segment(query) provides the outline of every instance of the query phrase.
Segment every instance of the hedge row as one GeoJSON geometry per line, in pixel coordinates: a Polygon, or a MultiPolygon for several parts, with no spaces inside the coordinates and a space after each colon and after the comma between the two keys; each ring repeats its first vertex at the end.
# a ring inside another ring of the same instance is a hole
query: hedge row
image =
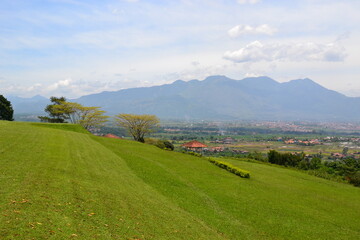
{"type": "Polygon", "coordinates": [[[220,161],[213,159],[210,158],[209,161],[214,164],[220,167],[221,168],[225,169],[230,172],[243,178],[250,178],[250,172],[243,170],[232,165],[228,163],[220,161]]]}

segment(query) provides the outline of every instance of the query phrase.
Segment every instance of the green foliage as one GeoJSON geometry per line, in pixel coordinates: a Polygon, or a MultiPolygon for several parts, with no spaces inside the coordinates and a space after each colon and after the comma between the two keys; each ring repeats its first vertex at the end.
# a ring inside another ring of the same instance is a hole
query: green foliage
{"type": "Polygon", "coordinates": [[[169,150],[173,151],[174,149],[174,147],[172,143],[171,143],[167,140],[161,140],[150,138],[146,138],[144,139],[146,144],[148,144],[156,146],[160,148],[160,149],[169,150]]]}
{"type": "Polygon", "coordinates": [[[209,161],[214,164],[220,167],[221,168],[225,169],[230,172],[243,178],[250,178],[250,172],[246,171],[234,166],[231,164],[226,162],[220,161],[213,159],[209,158],[209,161]]]}
{"type": "Polygon", "coordinates": [[[9,101],[2,95],[0,95],[0,120],[14,121],[13,120],[13,114],[14,112],[10,101],[9,101]]]}
{"type": "Polygon", "coordinates": [[[274,150],[270,150],[268,154],[268,158],[270,163],[286,166],[290,166],[298,168],[303,170],[307,170],[309,174],[327,179],[333,179],[337,180],[341,179],[346,180],[350,183],[356,186],[359,186],[358,181],[358,172],[360,172],[360,160],[358,159],[348,157],[344,159],[335,161],[322,162],[319,156],[314,156],[311,158],[306,157],[303,153],[299,154],[281,153],[274,150]]]}
{"type": "Polygon", "coordinates": [[[154,131],[155,128],[159,126],[159,119],[154,115],[149,115],[123,114],[119,114],[115,116],[115,119],[118,125],[125,128],[134,139],[136,141],[138,141],[144,143],[145,141],[144,136],[154,131]]]}
{"type": "Polygon", "coordinates": [[[303,170],[311,170],[318,169],[322,166],[321,161],[322,160],[318,157],[315,157],[311,158],[304,158],[300,161],[296,167],[297,167],[303,170]]]}
{"type": "Polygon", "coordinates": [[[269,160],[265,157],[264,157],[262,153],[258,151],[254,151],[254,152],[248,154],[247,157],[253,159],[264,162],[266,162],[269,160]]]}
{"type": "Polygon", "coordinates": [[[162,140],[163,144],[164,144],[166,149],[173,151],[174,150],[174,146],[170,141],[166,140],[162,140]]]}
{"type": "Polygon", "coordinates": [[[298,154],[286,153],[280,153],[274,150],[270,150],[268,153],[268,161],[271,163],[286,166],[291,166],[296,167],[304,158],[305,154],[303,153],[298,154]]]}
{"type": "Polygon", "coordinates": [[[333,181],[339,182],[346,183],[346,182],[343,177],[340,176],[329,172],[329,169],[323,166],[321,168],[314,170],[307,170],[306,173],[317,177],[333,181]]]}
{"type": "Polygon", "coordinates": [[[65,123],[67,120],[74,124],[79,124],[85,128],[86,130],[90,130],[97,127],[103,126],[107,122],[109,117],[104,115],[105,111],[101,110],[100,111],[100,107],[85,107],[78,103],[74,102],[68,102],[65,97],[59,97],[61,98],[53,97],[49,98],[53,104],[47,105],[45,110],[49,115],[50,117],[45,116],[41,116],[37,117],[43,122],[56,123],[65,123]]]}
{"type": "Polygon", "coordinates": [[[356,171],[356,172],[350,175],[349,178],[349,182],[354,185],[360,187],[360,171],[356,171]]]}
{"type": "Polygon", "coordinates": [[[193,156],[198,157],[202,157],[202,154],[200,153],[195,152],[191,151],[185,151],[182,153],[186,153],[193,156]]]}
{"type": "Polygon", "coordinates": [[[64,97],[55,97],[54,96],[50,97],[51,104],[47,105],[45,108],[45,112],[48,113],[49,117],[47,116],[41,116],[37,117],[39,118],[41,122],[58,123],[62,123],[66,122],[67,117],[66,115],[67,113],[60,109],[59,108],[65,101],[66,103],[66,98],[64,97]]]}

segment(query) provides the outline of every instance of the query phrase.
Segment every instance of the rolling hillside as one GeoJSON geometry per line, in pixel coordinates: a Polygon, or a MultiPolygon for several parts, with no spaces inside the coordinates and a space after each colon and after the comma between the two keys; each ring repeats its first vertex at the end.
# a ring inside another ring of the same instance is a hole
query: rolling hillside
{"type": "Polygon", "coordinates": [[[152,146],[125,140],[103,138],[90,135],[78,126],[74,125],[25,123],[0,121],[0,128],[0,224],[0,239],[216,239],[360,239],[360,188],[313,177],[297,171],[261,164],[230,160],[234,164],[251,172],[251,179],[243,179],[213,165],[204,159],[162,150],[152,146]]]}

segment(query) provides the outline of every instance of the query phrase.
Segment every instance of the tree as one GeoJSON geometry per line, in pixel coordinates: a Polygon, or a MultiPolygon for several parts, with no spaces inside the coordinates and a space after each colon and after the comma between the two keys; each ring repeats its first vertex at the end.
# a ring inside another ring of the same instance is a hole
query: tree
{"type": "Polygon", "coordinates": [[[144,136],[149,133],[153,132],[155,127],[158,127],[159,123],[159,119],[154,115],[147,115],[125,114],[119,114],[114,117],[117,123],[117,124],[125,128],[134,139],[136,141],[142,142],[145,143],[144,136]]]}
{"type": "Polygon", "coordinates": [[[80,126],[81,124],[85,129],[89,130],[92,128],[93,128],[104,125],[105,122],[107,122],[109,117],[104,115],[102,115],[106,112],[102,110],[100,110],[100,107],[82,107],[82,113],[79,122],[80,126]]]}
{"type": "Polygon", "coordinates": [[[46,122],[50,122],[55,123],[53,122],[63,123],[67,121],[74,124],[79,124],[83,126],[87,130],[103,125],[107,121],[109,117],[104,115],[105,111],[101,110],[100,111],[100,107],[86,107],[78,103],[74,102],[69,102],[63,97],[59,98],[51,97],[53,104],[49,105],[44,110],[49,113],[50,117],[39,117],[42,121],[46,122]]]}
{"type": "Polygon", "coordinates": [[[84,106],[81,105],[81,104],[74,102],[69,102],[65,101],[58,105],[54,106],[53,110],[54,109],[57,112],[62,112],[66,120],[73,124],[79,124],[79,123],[81,119],[84,106]]]}
{"type": "Polygon", "coordinates": [[[64,97],[56,97],[52,96],[51,98],[50,96],[50,101],[53,103],[48,105],[45,108],[45,112],[49,114],[49,118],[48,116],[38,116],[39,119],[43,122],[58,123],[62,123],[66,122],[67,117],[65,112],[61,108],[65,101],[66,103],[66,98],[64,97]]]}
{"type": "Polygon", "coordinates": [[[13,121],[13,112],[14,112],[10,101],[9,101],[2,95],[0,95],[0,120],[4,120],[13,121]]]}

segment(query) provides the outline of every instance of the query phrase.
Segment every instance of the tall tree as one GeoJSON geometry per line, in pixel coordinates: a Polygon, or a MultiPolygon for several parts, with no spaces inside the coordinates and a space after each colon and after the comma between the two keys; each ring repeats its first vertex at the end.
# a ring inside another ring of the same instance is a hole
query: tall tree
{"type": "Polygon", "coordinates": [[[13,121],[13,112],[14,112],[10,101],[9,101],[2,95],[0,95],[0,120],[4,120],[13,121]]]}
{"type": "Polygon", "coordinates": [[[117,124],[123,127],[128,130],[129,134],[134,138],[134,140],[141,142],[145,142],[144,137],[145,135],[150,133],[153,132],[156,127],[158,127],[159,123],[159,119],[154,115],[146,115],[126,114],[120,114],[115,116],[115,121],[116,119],[117,124]]]}
{"type": "Polygon", "coordinates": [[[51,104],[47,105],[45,108],[45,112],[49,114],[49,116],[39,116],[38,118],[43,122],[59,123],[63,123],[66,122],[67,118],[67,113],[63,111],[62,106],[66,101],[66,98],[64,97],[55,97],[54,96],[50,97],[51,104]]]}
{"type": "Polygon", "coordinates": [[[104,115],[105,111],[101,110],[100,111],[100,107],[83,107],[82,109],[82,113],[81,117],[79,121],[79,124],[83,126],[85,129],[89,130],[96,127],[102,126],[107,122],[109,117],[104,115]]]}
{"type": "Polygon", "coordinates": [[[50,117],[39,117],[42,121],[47,122],[60,122],[60,123],[68,121],[74,124],[78,124],[82,125],[85,129],[89,130],[96,127],[103,125],[107,121],[109,117],[104,115],[105,111],[101,110],[100,111],[100,107],[86,107],[78,103],[74,102],[69,102],[63,97],[60,98],[52,97],[51,100],[54,104],[48,105],[45,109],[45,111],[48,112],[50,117]]]}

